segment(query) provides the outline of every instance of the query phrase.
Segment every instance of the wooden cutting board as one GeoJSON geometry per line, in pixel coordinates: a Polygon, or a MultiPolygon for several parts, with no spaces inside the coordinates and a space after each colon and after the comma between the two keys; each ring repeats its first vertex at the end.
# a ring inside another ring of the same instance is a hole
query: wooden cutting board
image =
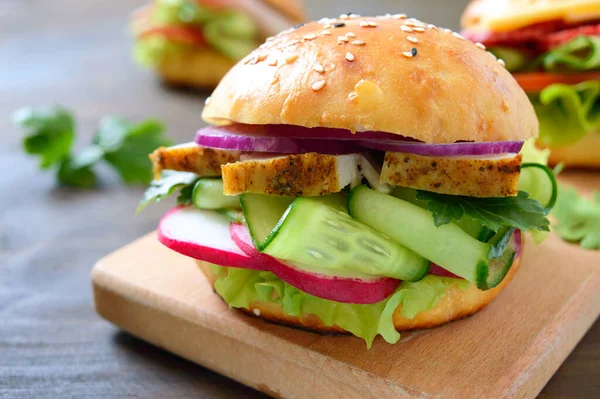
{"type": "MultiPolygon", "coordinates": [[[[193,261],[167,249],[157,242],[154,232],[99,260],[92,273],[95,306],[101,316],[137,337],[276,397],[291,398],[400,398],[433,397],[456,398],[492,397],[496,398],[535,397],[600,313],[600,252],[586,251],[562,241],[554,235],[537,248],[528,239],[522,265],[514,280],[500,296],[485,309],[472,317],[434,329],[403,333],[400,343],[391,346],[378,338],[369,352],[359,338],[323,336],[277,325],[229,309],[213,291],[193,261]]],[[[600,178],[587,174],[566,175],[563,179],[587,192],[600,188],[600,178]]]]}

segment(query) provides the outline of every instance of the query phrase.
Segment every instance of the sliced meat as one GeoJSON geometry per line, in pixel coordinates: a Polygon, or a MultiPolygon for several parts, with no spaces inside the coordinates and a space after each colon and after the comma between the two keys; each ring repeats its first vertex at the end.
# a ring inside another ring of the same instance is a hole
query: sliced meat
{"type": "Polygon", "coordinates": [[[513,196],[518,193],[518,182],[520,174],[521,155],[503,155],[483,159],[472,157],[435,157],[403,153],[386,152],[381,175],[381,181],[396,185],[445,194],[470,196],[475,197],[500,197],[513,196]]]}
{"type": "Polygon", "coordinates": [[[235,195],[247,192],[286,196],[318,196],[338,192],[351,183],[357,177],[357,155],[326,155],[313,153],[280,156],[264,159],[251,159],[241,162],[230,163],[222,166],[222,174],[224,186],[224,194],[229,195],[235,195]]]}
{"type": "Polygon", "coordinates": [[[235,151],[206,148],[193,143],[188,143],[170,147],[162,147],[157,149],[149,156],[153,164],[154,177],[159,179],[162,169],[191,172],[208,177],[221,175],[221,165],[238,161],[240,156],[240,152],[235,151]]]}
{"type": "Polygon", "coordinates": [[[494,32],[490,31],[464,30],[461,34],[468,39],[474,42],[480,42],[489,47],[500,46],[521,47],[545,51],[558,46],[578,36],[583,35],[596,36],[600,35],[600,25],[598,21],[588,22],[576,25],[570,25],[563,21],[549,21],[528,26],[517,30],[494,32]]]}
{"type": "Polygon", "coordinates": [[[559,46],[579,36],[600,36],[600,23],[596,24],[582,26],[575,28],[562,30],[557,32],[546,35],[539,41],[540,47],[545,50],[549,50],[559,46]]]}

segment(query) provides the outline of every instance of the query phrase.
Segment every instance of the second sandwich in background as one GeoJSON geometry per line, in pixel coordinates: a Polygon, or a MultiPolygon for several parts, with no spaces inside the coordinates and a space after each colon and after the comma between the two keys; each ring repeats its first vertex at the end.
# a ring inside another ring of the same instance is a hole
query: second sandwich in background
{"type": "Polygon", "coordinates": [[[265,38],[301,22],[304,18],[303,10],[299,0],[157,0],[134,12],[131,24],[135,39],[134,55],[137,61],[143,65],[155,68],[164,81],[169,84],[200,88],[213,88],[234,64],[258,46],[265,38]]]}
{"type": "Polygon", "coordinates": [[[505,62],[506,66],[529,96],[535,108],[540,124],[539,147],[552,148],[550,163],[564,162],[568,166],[600,168],[600,0],[535,0],[531,1],[513,0],[475,0],[469,6],[462,17],[463,36],[482,45],[505,62]]]}

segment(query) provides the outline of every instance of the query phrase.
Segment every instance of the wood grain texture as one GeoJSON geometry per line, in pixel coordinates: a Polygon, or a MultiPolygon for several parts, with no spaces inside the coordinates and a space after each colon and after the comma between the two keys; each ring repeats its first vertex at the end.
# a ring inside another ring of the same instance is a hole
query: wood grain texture
{"type": "MultiPolygon", "coordinates": [[[[351,337],[328,337],[271,324],[228,309],[195,266],[193,261],[163,247],[152,233],[99,261],[92,273],[96,308],[103,317],[138,337],[257,389],[279,397],[358,398],[432,397],[459,398],[491,397],[498,398],[534,398],[600,314],[600,253],[581,250],[553,235],[539,247],[527,242],[521,268],[512,282],[491,305],[475,316],[439,328],[406,333],[398,344],[391,346],[379,338],[368,352],[362,340],[351,337]]],[[[594,177],[594,183],[600,186],[600,177],[594,177]]],[[[569,181],[576,182],[581,178],[576,175],[569,181]]]]}
{"type": "MultiPolygon", "coordinates": [[[[124,29],[129,11],[146,0],[61,0],[2,0],[0,4],[0,219],[0,398],[123,398],[242,398],[265,397],[260,393],[135,338],[113,327],[94,313],[89,277],[90,266],[101,256],[154,229],[158,218],[170,206],[168,202],[151,207],[136,217],[133,212],[142,193],[143,187],[123,188],[108,170],[100,169],[101,187],[85,192],[56,187],[52,174],[39,172],[36,161],[23,154],[19,144],[21,137],[10,121],[11,112],[24,105],[62,104],[74,111],[78,118],[79,145],[89,142],[99,118],[109,114],[120,115],[135,121],[152,116],[164,121],[177,142],[188,141],[202,124],[199,114],[206,94],[167,90],[157,83],[153,74],[134,65],[129,54],[130,42],[124,29]]],[[[413,0],[333,1],[305,0],[311,18],[351,11],[362,13],[406,12],[441,26],[456,28],[461,10],[468,0],[413,0]]],[[[596,323],[542,392],[544,398],[584,397],[600,397],[600,323],[596,323]]]]}

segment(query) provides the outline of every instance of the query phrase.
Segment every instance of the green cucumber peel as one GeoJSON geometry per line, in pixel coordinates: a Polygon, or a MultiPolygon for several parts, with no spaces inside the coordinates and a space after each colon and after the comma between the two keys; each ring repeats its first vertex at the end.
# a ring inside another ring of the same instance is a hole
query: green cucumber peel
{"type": "MultiPolygon", "coordinates": [[[[555,205],[558,197],[558,186],[554,171],[547,166],[539,163],[523,163],[521,166],[521,170],[529,168],[534,168],[543,171],[545,175],[548,179],[548,181],[551,186],[551,192],[550,197],[547,201],[545,205],[542,203],[541,199],[533,195],[530,191],[526,190],[525,191],[529,192],[531,196],[540,202],[544,208],[544,214],[548,215],[555,205]]],[[[536,179],[536,181],[539,186],[539,179],[536,179]]]]}
{"type": "Polygon", "coordinates": [[[240,208],[240,201],[239,196],[226,196],[223,192],[223,182],[221,178],[201,178],[195,183],[192,194],[192,200],[195,206],[200,209],[209,209],[236,208],[240,208]]]}
{"type": "Polygon", "coordinates": [[[380,232],[423,257],[437,264],[451,272],[475,284],[479,289],[486,290],[494,287],[501,282],[511,266],[515,251],[509,245],[511,233],[509,228],[504,228],[488,243],[481,242],[471,236],[454,223],[450,222],[435,226],[431,212],[404,200],[376,192],[364,186],[358,186],[349,193],[349,212],[352,217],[380,232]]]}
{"type": "Polygon", "coordinates": [[[270,242],[274,239],[277,234],[279,224],[295,199],[295,197],[287,197],[248,193],[240,194],[240,202],[243,213],[250,232],[251,237],[255,247],[261,252],[265,249],[270,242]]]}

